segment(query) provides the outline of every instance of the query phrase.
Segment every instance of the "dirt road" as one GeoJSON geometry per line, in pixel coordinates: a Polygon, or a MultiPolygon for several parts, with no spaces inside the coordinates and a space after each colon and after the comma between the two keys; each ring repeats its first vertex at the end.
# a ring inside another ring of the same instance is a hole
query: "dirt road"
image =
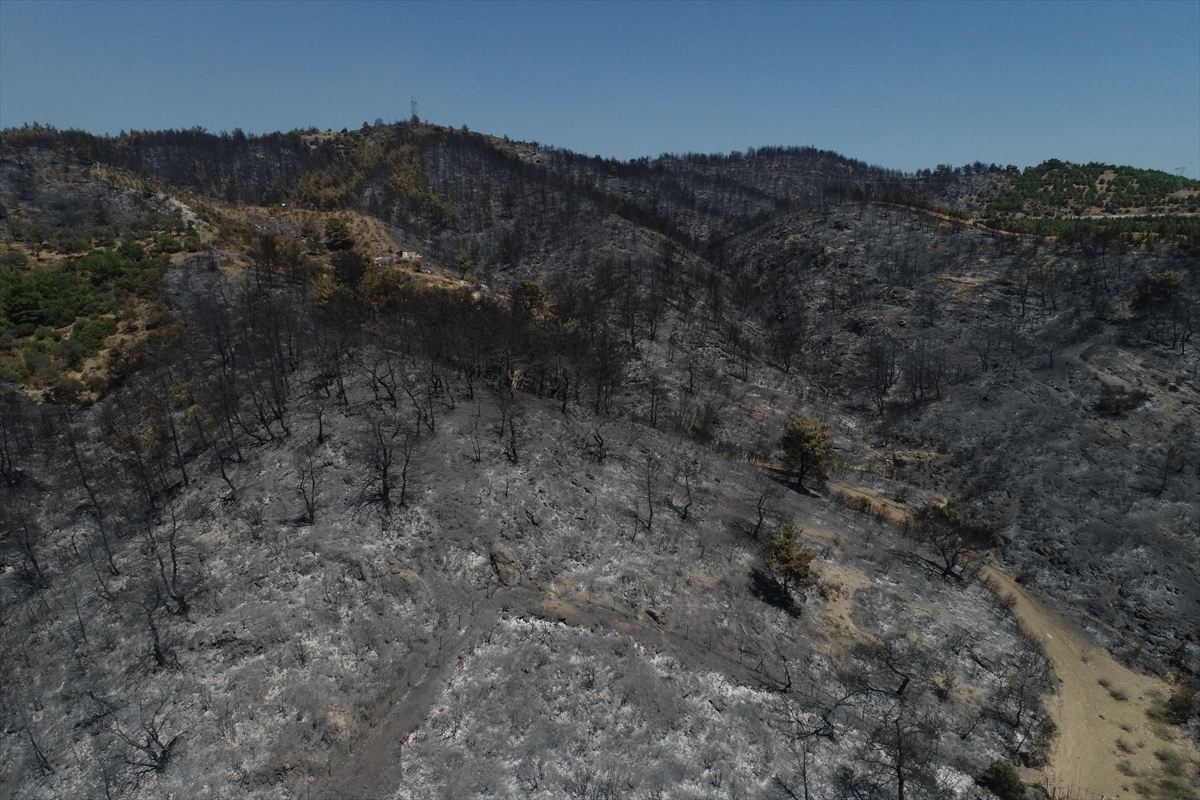
{"type": "Polygon", "coordinates": [[[1154,753],[1174,752],[1183,758],[1200,759],[1200,754],[1179,736],[1178,729],[1152,722],[1147,713],[1155,700],[1169,696],[1171,687],[1156,677],[1136,674],[1117,663],[1106,650],[1094,644],[1069,620],[1041,603],[1011,577],[991,567],[983,567],[983,574],[1003,596],[1014,598],[1012,609],[1023,629],[1040,643],[1061,683],[1050,710],[1059,730],[1052,748],[1050,766],[1043,770],[1047,785],[1064,791],[1073,786],[1110,798],[1140,797],[1144,788],[1152,796],[1173,796],[1159,793],[1166,759],[1154,753]]]}

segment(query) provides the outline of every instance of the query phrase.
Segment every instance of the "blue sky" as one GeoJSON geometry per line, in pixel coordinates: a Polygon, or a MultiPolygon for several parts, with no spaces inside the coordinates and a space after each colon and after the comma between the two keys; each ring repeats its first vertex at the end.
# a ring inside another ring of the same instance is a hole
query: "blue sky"
{"type": "Polygon", "coordinates": [[[883,166],[905,170],[978,161],[1025,166],[1050,158],[1130,164],[1200,176],[1200,0],[1168,2],[738,3],[623,3],[117,2],[67,3],[0,0],[0,127],[35,122],[113,134],[125,129],[189,128],[262,132],[312,126],[337,129],[409,117],[411,97],[427,121],[623,158],[672,152],[723,152],[767,145],[814,145],[883,166]]]}

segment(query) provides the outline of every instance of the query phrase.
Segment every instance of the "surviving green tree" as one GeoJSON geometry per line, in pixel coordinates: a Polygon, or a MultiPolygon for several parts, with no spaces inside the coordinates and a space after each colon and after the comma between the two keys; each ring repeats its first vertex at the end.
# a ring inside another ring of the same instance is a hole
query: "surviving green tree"
{"type": "Polygon", "coordinates": [[[815,581],[810,564],[815,559],[815,553],[801,545],[799,536],[802,531],[789,514],[782,522],[779,528],[772,536],[769,544],[766,565],[770,568],[782,585],[785,592],[789,592],[794,587],[809,588],[815,581]]]}
{"type": "Polygon", "coordinates": [[[337,217],[331,217],[325,225],[325,234],[326,244],[329,250],[334,251],[350,250],[354,244],[354,239],[345,221],[337,217]]]}
{"type": "Polygon", "coordinates": [[[802,486],[807,476],[823,481],[827,476],[827,472],[833,463],[831,430],[829,425],[818,420],[812,419],[800,414],[795,414],[790,417],[779,445],[783,451],[783,467],[802,486]]]}
{"type": "Polygon", "coordinates": [[[347,287],[354,288],[359,285],[371,264],[371,260],[368,255],[356,250],[338,250],[331,255],[330,262],[338,282],[347,287]]]}
{"type": "Polygon", "coordinates": [[[1163,271],[1148,276],[1143,280],[1131,302],[1130,306],[1144,327],[1147,338],[1158,344],[1165,345],[1182,353],[1195,331],[1198,315],[1193,302],[1184,290],[1185,281],[1183,273],[1176,271],[1163,271]]]}
{"type": "Polygon", "coordinates": [[[991,524],[985,520],[975,519],[951,507],[926,501],[914,514],[913,527],[918,538],[929,543],[939,551],[943,565],[943,577],[961,577],[960,565],[962,560],[968,553],[987,549],[995,545],[995,537],[991,524]]]}

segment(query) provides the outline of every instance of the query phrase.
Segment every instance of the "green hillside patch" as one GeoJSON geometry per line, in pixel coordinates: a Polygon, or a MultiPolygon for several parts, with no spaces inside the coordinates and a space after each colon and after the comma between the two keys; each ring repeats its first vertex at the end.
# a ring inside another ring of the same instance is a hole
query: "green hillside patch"
{"type": "MultiPolygon", "coordinates": [[[[11,248],[0,256],[3,267],[0,271],[0,377],[20,383],[28,390],[43,390],[58,399],[74,402],[91,393],[99,393],[122,369],[115,369],[111,358],[97,358],[119,342],[118,332],[130,333],[171,330],[175,327],[168,312],[152,313],[163,274],[169,262],[168,248],[160,248],[157,236],[149,249],[132,240],[114,248],[95,249],[85,254],[42,263],[30,260],[23,249],[11,248]]],[[[146,358],[144,343],[120,342],[120,348],[141,354],[132,363],[127,356],[120,359],[125,368],[146,358]]]]}
{"type": "Polygon", "coordinates": [[[1043,235],[1086,234],[1093,232],[1142,235],[1152,234],[1161,237],[1194,241],[1199,227],[1193,223],[1200,212],[1200,182],[1164,172],[1093,162],[1083,165],[1051,159],[1016,176],[1008,189],[987,205],[983,217],[990,226],[1018,232],[1043,235]]]}

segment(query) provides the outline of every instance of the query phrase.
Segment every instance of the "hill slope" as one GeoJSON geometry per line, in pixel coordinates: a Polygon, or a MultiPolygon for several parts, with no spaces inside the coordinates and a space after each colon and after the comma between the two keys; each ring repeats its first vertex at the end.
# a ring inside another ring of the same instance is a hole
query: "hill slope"
{"type": "MultiPolygon", "coordinates": [[[[1052,687],[1047,663],[990,589],[944,565],[930,541],[842,507],[829,486],[818,494],[780,481],[778,435],[798,411],[831,424],[838,462],[830,486],[904,513],[942,500],[993,523],[997,556],[1125,660],[1194,682],[1200,655],[1200,528],[1194,320],[1198,258],[1186,242],[1091,236],[1081,243],[1002,235],[914,209],[933,178],[900,176],[827,153],[794,149],[621,164],[463,132],[401,125],[330,136],[292,135],[242,140],[167,133],[104,141],[76,134],[4,139],[0,187],[11,248],[101,289],[54,242],[107,225],[124,248],[150,213],[196,214],[195,244],[160,261],[162,299],[187,336],[75,403],[110,393],[87,409],[29,405],[13,392],[3,406],[5,654],[5,684],[31,687],[5,707],[6,788],[27,797],[86,792],[154,796],[207,782],[209,793],[362,795],[729,796],[894,794],[965,797],[994,758],[1037,765],[1052,741],[1041,700],[1052,687]],[[765,564],[768,539],[791,515],[816,554],[816,586],[789,597],[765,564]],[[291,203],[262,209],[222,205],[220,196],[291,203]]],[[[1140,776],[1146,797],[1193,789],[1186,760],[1181,775],[1140,776]]],[[[38,335],[13,328],[15,354],[38,335]]],[[[75,337],[48,324],[40,342],[75,337]]]]}

